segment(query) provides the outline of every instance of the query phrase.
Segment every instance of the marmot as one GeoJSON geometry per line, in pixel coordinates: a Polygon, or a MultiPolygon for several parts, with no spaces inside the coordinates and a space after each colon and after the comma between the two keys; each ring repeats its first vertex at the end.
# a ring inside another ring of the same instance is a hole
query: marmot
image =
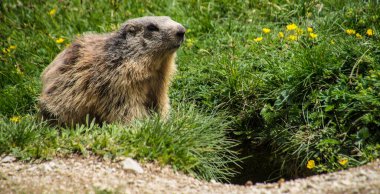
{"type": "Polygon", "coordinates": [[[42,93],[39,99],[40,114],[44,120],[49,120],[57,124],[74,124],[86,122],[88,116],[90,120],[94,119],[98,123],[122,122],[127,123],[136,118],[143,118],[153,112],[158,112],[160,116],[166,118],[170,107],[168,93],[171,78],[176,70],[175,59],[177,50],[184,40],[185,27],[166,16],[149,16],[127,20],[118,31],[105,34],[86,34],[77,38],[51,62],[42,73],[42,93]]]}

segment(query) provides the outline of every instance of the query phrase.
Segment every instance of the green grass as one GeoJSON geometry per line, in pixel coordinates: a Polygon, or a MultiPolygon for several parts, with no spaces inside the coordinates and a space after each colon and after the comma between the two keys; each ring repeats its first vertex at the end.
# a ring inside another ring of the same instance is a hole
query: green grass
{"type": "Polygon", "coordinates": [[[235,141],[226,138],[227,123],[217,116],[208,116],[196,111],[192,108],[181,107],[181,110],[173,110],[170,121],[160,121],[159,116],[154,116],[150,119],[135,122],[127,127],[120,124],[106,124],[101,127],[91,122],[86,125],[82,125],[69,128],[54,128],[38,121],[32,116],[25,116],[17,121],[4,118],[0,120],[0,154],[11,154],[22,160],[49,159],[58,156],[64,157],[73,154],[86,155],[94,155],[113,160],[119,156],[126,156],[140,159],[142,161],[156,161],[163,165],[169,164],[176,170],[180,170],[202,179],[226,180],[234,174],[233,170],[229,167],[230,163],[237,162],[236,154],[230,149],[237,145],[235,141]]]}
{"type": "Polygon", "coordinates": [[[2,117],[2,140],[1,153],[12,153],[21,158],[52,157],[63,154],[91,152],[103,156],[125,154],[144,160],[157,160],[207,179],[221,177],[225,179],[230,172],[227,163],[234,163],[231,138],[241,143],[238,150],[247,155],[257,155],[254,150],[264,147],[268,157],[263,162],[273,165],[269,168],[271,176],[287,177],[334,171],[364,164],[378,158],[380,153],[380,13],[380,4],[376,1],[270,1],[266,0],[248,1],[220,1],[148,0],[138,2],[126,1],[90,1],[82,0],[50,2],[40,1],[5,1],[1,4],[0,25],[0,49],[6,51],[0,53],[0,113],[2,117]],[[127,19],[147,15],[168,15],[188,28],[185,45],[178,52],[178,72],[170,92],[175,116],[165,124],[155,118],[128,126],[109,125],[102,127],[79,127],[75,129],[61,129],[61,133],[27,117],[34,117],[36,110],[36,99],[40,91],[39,74],[76,35],[87,31],[106,32],[117,29],[118,25],[127,19]],[[286,25],[295,23],[303,32],[286,31],[286,25]],[[23,117],[21,123],[11,123],[8,118],[19,115],[23,117]],[[208,152],[201,147],[205,144],[213,147],[221,152],[208,152]],[[311,39],[306,27],[312,27],[317,37],[311,39]],[[316,166],[311,169],[306,168],[306,163],[314,159],[316,166]],[[180,115],[188,113],[186,106],[194,107],[189,118],[180,115]],[[347,34],[346,29],[354,29],[361,37],[347,34]],[[152,144],[149,151],[142,149],[148,141],[152,144]],[[271,32],[267,35],[262,32],[262,28],[270,28],[271,32]],[[372,37],[365,33],[371,28],[375,33],[372,37]],[[196,139],[186,142],[180,135],[196,139]],[[297,35],[297,41],[289,40],[290,35],[297,35]],[[73,142],[68,148],[61,141],[73,142]],[[64,38],[64,43],[56,43],[57,38],[64,38]],[[278,37],[278,32],[284,32],[285,38],[278,37]],[[128,141],[119,143],[129,133],[128,141]],[[343,159],[348,159],[348,164],[341,164],[343,159]],[[193,149],[190,156],[185,148],[193,149]],[[128,128],[139,132],[125,132],[128,128]],[[262,41],[256,42],[257,37],[263,37],[262,41]],[[211,115],[209,120],[199,119],[211,115]],[[56,14],[48,15],[55,8],[56,14]],[[86,134],[82,140],[80,133],[86,134]],[[222,142],[227,142],[221,150],[222,142]],[[201,135],[205,129],[208,134],[201,135]],[[156,137],[155,132],[163,134],[156,137]]]}

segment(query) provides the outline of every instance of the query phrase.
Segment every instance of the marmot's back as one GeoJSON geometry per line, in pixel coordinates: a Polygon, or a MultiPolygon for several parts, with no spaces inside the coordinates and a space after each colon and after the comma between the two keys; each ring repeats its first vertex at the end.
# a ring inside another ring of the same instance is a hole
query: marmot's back
{"type": "Polygon", "coordinates": [[[160,113],[163,117],[167,116],[170,107],[167,93],[172,75],[175,71],[175,53],[183,41],[185,30],[180,24],[167,17],[145,17],[129,20],[123,24],[119,31],[102,35],[88,34],[75,40],[72,44],[58,55],[42,74],[43,91],[39,99],[40,110],[43,118],[61,124],[81,123],[85,122],[87,116],[99,122],[111,122],[115,121],[128,122],[132,119],[147,116],[152,111],[160,113]]]}

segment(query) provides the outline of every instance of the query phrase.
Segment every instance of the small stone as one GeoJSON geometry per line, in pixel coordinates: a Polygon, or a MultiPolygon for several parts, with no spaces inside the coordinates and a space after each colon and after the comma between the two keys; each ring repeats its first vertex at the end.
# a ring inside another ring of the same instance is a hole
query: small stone
{"type": "Polygon", "coordinates": [[[342,180],[339,182],[343,185],[348,186],[350,185],[350,181],[348,180],[342,180]]]}
{"type": "Polygon", "coordinates": [[[126,159],[128,158],[124,156],[117,156],[114,160],[114,162],[120,162],[125,160],[126,159]]]}
{"type": "Polygon", "coordinates": [[[6,157],[2,158],[1,163],[8,163],[16,161],[16,158],[12,156],[4,156],[6,157]]]}
{"type": "Polygon", "coordinates": [[[26,170],[29,171],[36,171],[37,169],[37,167],[35,166],[31,166],[31,167],[26,170]]]}
{"type": "Polygon", "coordinates": [[[0,180],[7,180],[7,176],[1,172],[0,173],[0,180]]]}
{"type": "Polygon", "coordinates": [[[46,172],[51,171],[52,171],[52,167],[50,165],[46,164],[45,163],[42,167],[41,165],[41,169],[44,171],[48,171],[46,172]]]}
{"type": "Polygon", "coordinates": [[[45,163],[41,165],[40,169],[46,172],[52,171],[54,167],[55,169],[56,165],[53,161],[51,161],[46,163],[45,163]]]}
{"type": "Polygon", "coordinates": [[[117,171],[115,170],[117,169],[111,168],[107,168],[106,171],[107,173],[111,174],[117,171]]]}
{"type": "Polygon", "coordinates": [[[214,184],[218,183],[213,179],[212,180],[211,178],[210,183],[214,184]]]}
{"type": "Polygon", "coordinates": [[[121,162],[121,165],[123,169],[127,171],[131,171],[138,174],[143,173],[144,171],[141,166],[140,166],[138,162],[137,162],[131,158],[127,158],[121,162]]]}
{"type": "Polygon", "coordinates": [[[328,177],[325,179],[328,181],[333,181],[337,180],[337,178],[332,176],[328,177]]]}
{"type": "Polygon", "coordinates": [[[312,189],[316,188],[316,184],[315,186],[314,184],[310,182],[311,183],[307,183],[306,186],[307,189],[312,189]]]}
{"type": "Polygon", "coordinates": [[[285,179],[284,178],[280,178],[277,183],[278,183],[278,187],[280,187],[285,183],[285,179]]]}
{"type": "Polygon", "coordinates": [[[248,180],[245,184],[245,186],[253,186],[253,185],[252,181],[248,180]]]}

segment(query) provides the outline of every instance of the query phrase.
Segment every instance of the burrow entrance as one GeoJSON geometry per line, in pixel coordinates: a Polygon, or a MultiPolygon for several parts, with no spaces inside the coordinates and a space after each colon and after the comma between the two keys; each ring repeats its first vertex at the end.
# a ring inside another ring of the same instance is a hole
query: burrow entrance
{"type": "Polygon", "coordinates": [[[232,184],[244,185],[250,180],[253,184],[258,183],[267,183],[276,182],[282,179],[288,180],[307,177],[312,175],[312,173],[302,172],[292,172],[281,170],[282,161],[280,161],[276,155],[269,147],[269,145],[252,146],[252,145],[248,143],[244,144],[244,143],[237,148],[240,154],[238,158],[242,158],[242,160],[239,164],[241,168],[236,167],[234,168],[238,173],[228,181],[232,184]]]}

